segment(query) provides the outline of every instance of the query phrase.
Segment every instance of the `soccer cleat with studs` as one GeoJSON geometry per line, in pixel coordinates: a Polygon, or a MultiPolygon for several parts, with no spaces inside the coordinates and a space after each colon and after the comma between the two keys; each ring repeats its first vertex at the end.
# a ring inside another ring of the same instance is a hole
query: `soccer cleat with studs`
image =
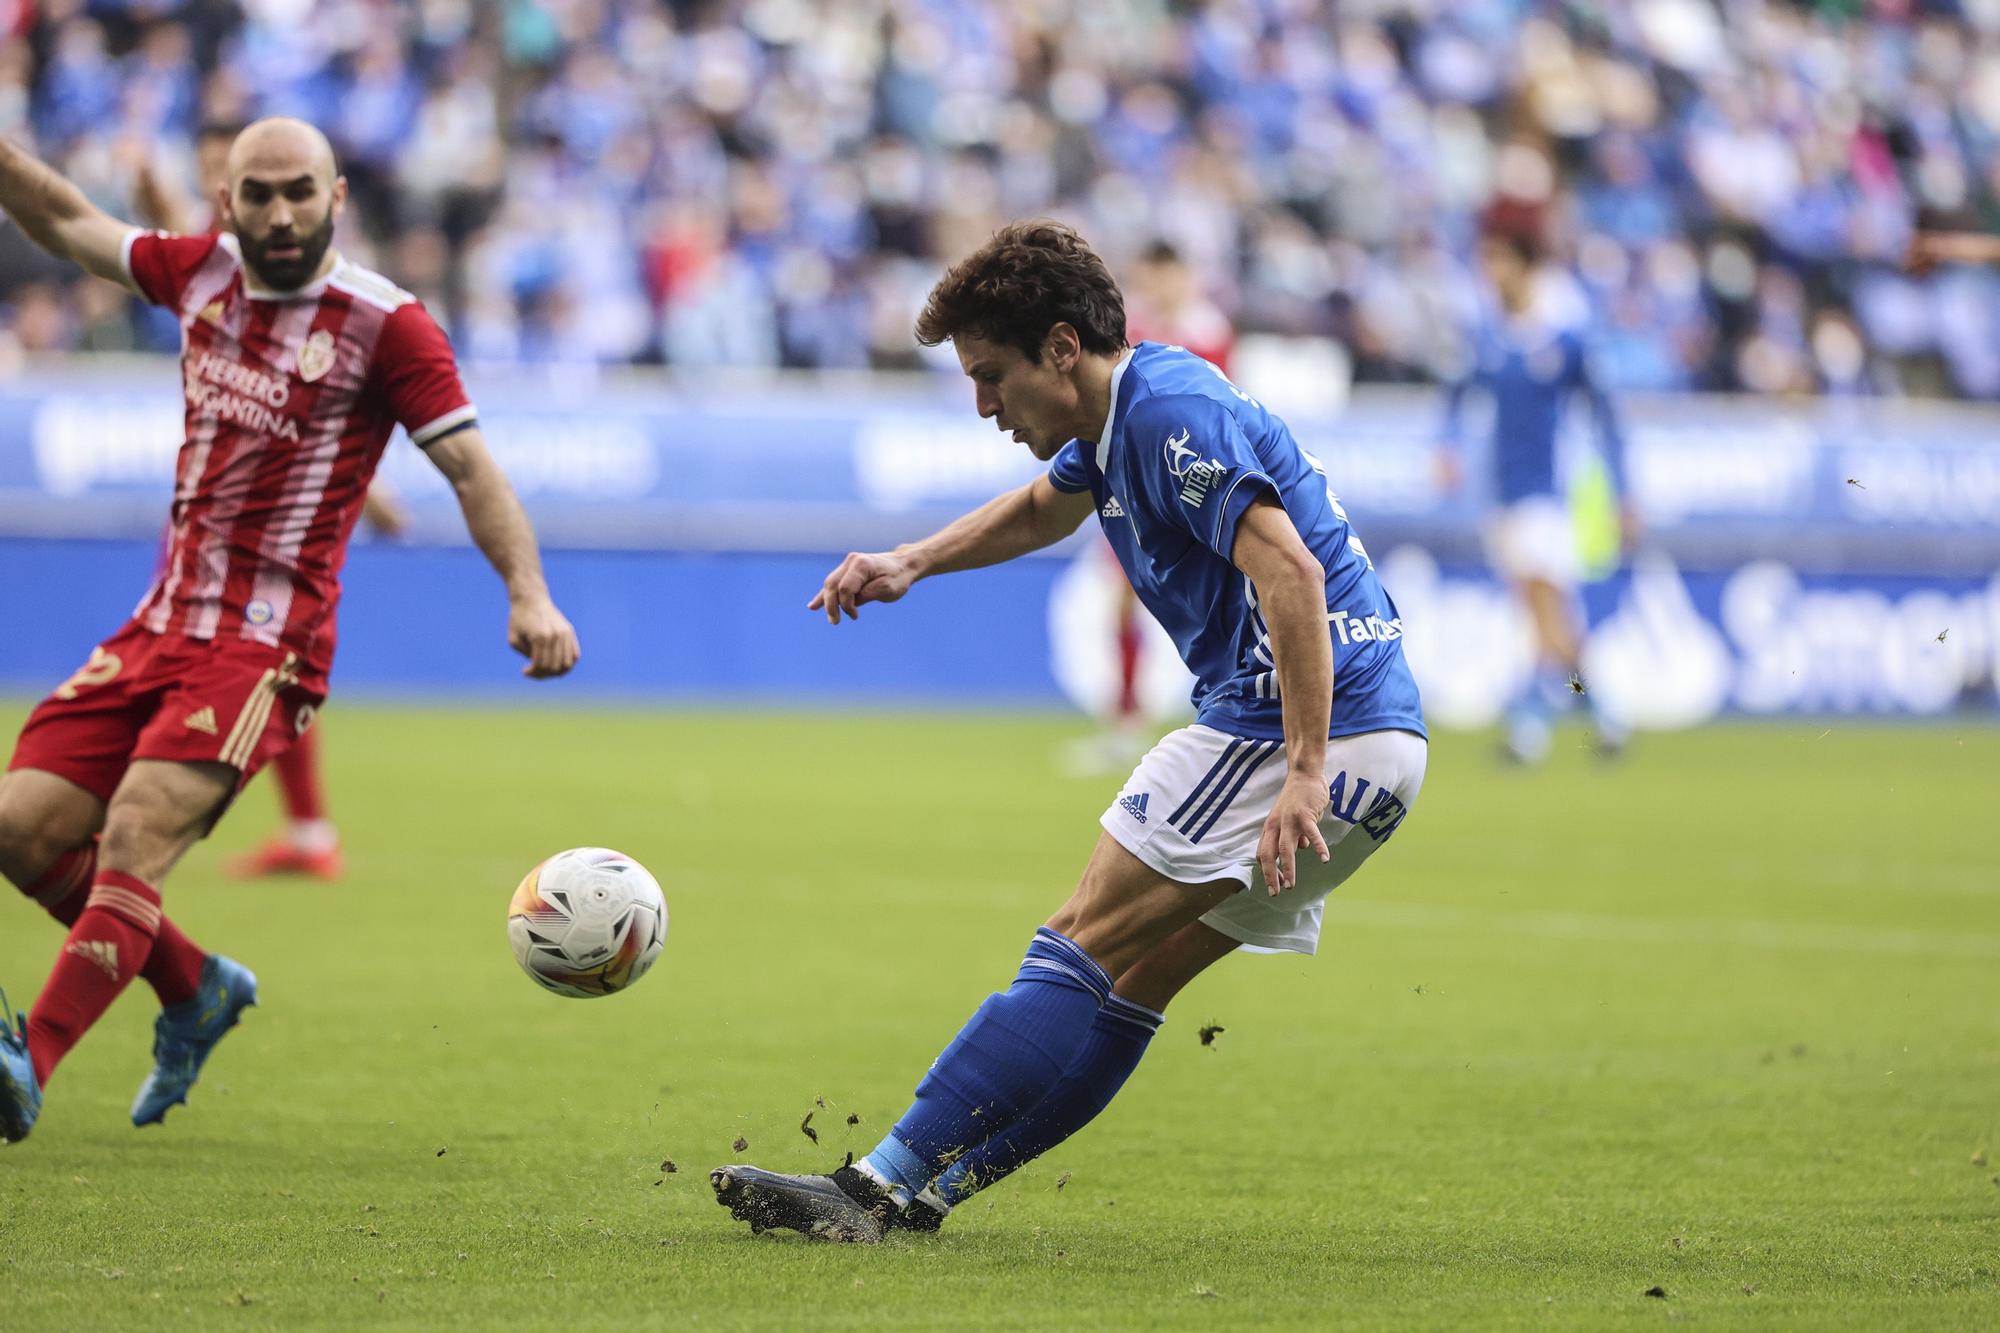
{"type": "Polygon", "coordinates": [[[26,1041],[26,1015],[15,1016],[0,994],[0,1143],[15,1143],[27,1137],[37,1120],[42,1106],[42,1095],[26,1041]]]}
{"type": "Polygon", "coordinates": [[[225,874],[236,879],[252,879],[274,877],[298,877],[330,882],[339,880],[344,875],[344,858],[338,845],[310,850],[298,846],[280,832],[255,849],[229,860],[225,866],[225,874]]]}
{"type": "Polygon", "coordinates": [[[712,1170],[710,1178],[719,1203],[758,1233],[772,1229],[792,1229],[812,1239],[834,1242],[872,1244],[881,1241],[895,1208],[884,1188],[852,1166],[843,1166],[830,1175],[792,1175],[776,1173],[745,1165],[729,1165],[712,1170]]]}
{"type": "Polygon", "coordinates": [[[134,1126],[162,1123],[169,1108],[184,1103],[206,1060],[225,1034],[238,1023],[241,1011],[257,1002],[257,979],[250,969],[217,953],[204,960],[196,996],[162,1010],[155,1022],[154,1068],[139,1091],[130,1113],[134,1126]]]}

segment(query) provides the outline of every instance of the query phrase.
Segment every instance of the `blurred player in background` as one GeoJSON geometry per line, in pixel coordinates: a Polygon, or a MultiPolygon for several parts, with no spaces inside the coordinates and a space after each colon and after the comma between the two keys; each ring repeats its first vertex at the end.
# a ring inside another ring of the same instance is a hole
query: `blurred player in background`
{"type": "MultiPolygon", "coordinates": [[[[1624,498],[1623,434],[1613,406],[1594,378],[1581,338],[1555,311],[1540,277],[1538,248],[1523,232],[1495,228],[1480,240],[1480,265],[1498,305],[1495,317],[1476,332],[1471,371],[1448,388],[1446,401],[1443,465],[1452,485],[1460,483],[1463,401],[1474,387],[1490,393],[1493,402],[1492,453],[1494,505],[1483,533],[1489,562],[1528,611],[1534,639],[1535,665],[1508,709],[1506,754],[1517,763],[1539,762],[1551,749],[1553,711],[1583,683],[1581,673],[1584,620],[1577,589],[1583,574],[1572,517],[1558,478],[1558,444],[1567,407],[1576,394],[1589,403],[1609,483],[1620,498],[1620,538],[1629,547],[1638,534],[1636,516],[1624,498]]],[[[1626,728],[1584,689],[1604,752],[1618,752],[1626,741],[1626,728]]]]}
{"type": "MultiPolygon", "coordinates": [[[[1173,244],[1161,238],[1146,246],[1133,268],[1129,289],[1128,317],[1132,340],[1177,345],[1228,372],[1235,341],[1234,327],[1223,310],[1203,293],[1196,273],[1173,244]]],[[[1102,565],[1118,587],[1110,630],[1115,647],[1118,677],[1112,708],[1098,733],[1076,744],[1066,755],[1066,768],[1082,777],[1127,770],[1156,738],[1141,687],[1142,664],[1146,648],[1145,611],[1120,568],[1110,543],[1100,540],[1089,545],[1078,559],[1102,565]]]]}
{"type": "Polygon", "coordinates": [[[0,1140],[19,1141],[36,1125],[51,1072],[136,975],[144,975],[164,1006],[155,1026],[154,1066],[131,1110],[134,1124],[156,1123],[185,1098],[205,1059],[257,994],[250,970],[193,943],[162,914],[160,885],[260,768],[308,730],[324,698],[333,655],[339,568],[368,483],[398,423],[453,484],[471,535],[507,585],[509,644],[529,658],[529,676],[561,676],[578,658],[575,633],[549,597],[530,523],[482,440],[446,337],[418,301],[331,248],[346,189],[323,134],[302,122],[275,118],[250,125],[231,146],[219,212],[226,230],[194,236],[142,231],[99,212],[73,184],[15,145],[0,140],[0,205],[40,247],[177,312],[182,330],[186,437],[179,455],[166,563],[129,621],[29,715],[0,786],[0,871],[68,928],[68,936],[29,1016],[0,1030],[0,1140]]]}
{"type": "MultiPolygon", "coordinates": [[[[326,806],[321,778],[319,726],[304,732],[272,762],[286,824],[256,849],[228,861],[226,871],[240,879],[294,874],[325,880],[338,879],[344,868],[338,833],[326,806]]],[[[140,156],[134,169],[134,203],[142,223],[162,231],[201,236],[221,230],[218,202],[226,186],[228,152],[243,126],[213,121],[202,126],[195,139],[196,201],[191,201],[161,174],[150,156],[140,156]]],[[[363,507],[363,520],[380,536],[394,539],[407,530],[409,518],[390,485],[379,474],[370,480],[363,507]]]]}
{"type": "Polygon", "coordinates": [[[974,387],[977,409],[1051,468],[924,540],[890,552],[848,555],[809,603],[836,624],[868,603],[898,601],[919,578],[1000,563],[1062,540],[1094,514],[1143,602],[1169,632],[1196,679],[1197,722],[1171,733],[1145,756],[1100,820],[1101,836],[1072,896],[1036,934],[1010,987],[986,1000],[919,1082],[913,1103],[867,1158],[824,1176],[783,1175],[748,1166],[719,1167],[710,1177],[721,1203],[755,1228],[785,1227],[826,1239],[877,1241],[888,1227],[935,1231],[956,1204],[1066,1139],[1110,1103],[1144,1053],[1168,1003],[1200,972],[1243,946],[1311,954],[1317,947],[1325,898],[1395,831],[1422,784],[1428,748],[1415,684],[1401,651],[1401,620],[1324,474],[1280,421],[1208,363],[1175,346],[1128,343],[1122,295],[1101,261],[1073,229],[1043,221],[1011,224],[942,278],[921,313],[917,337],[929,346],[949,341],[974,387]]]}

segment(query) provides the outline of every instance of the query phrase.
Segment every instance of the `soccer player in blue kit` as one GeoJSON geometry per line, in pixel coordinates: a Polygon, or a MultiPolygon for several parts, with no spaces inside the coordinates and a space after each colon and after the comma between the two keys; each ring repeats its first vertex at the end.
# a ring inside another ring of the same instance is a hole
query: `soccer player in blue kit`
{"type": "Polygon", "coordinates": [[[1168,735],[1144,758],[1101,818],[1103,832],[1072,896],[1037,932],[1010,987],[986,1000],[924,1075],[910,1107],[868,1157],[824,1176],[783,1175],[737,1164],[711,1173],[719,1201],[757,1230],[780,1226],[830,1240],[877,1241],[888,1229],[935,1230],[955,1204],[1066,1138],[1102,1111],[1136,1066],[1171,999],[1201,971],[1245,944],[1269,951],[1315,952],[1324,898],[1395,832],[1419,792],[1428,750],[1417,690],[1401,649],[1401,621],[1321,469],[1278,420],[1209,363],[1175,346],[1127,343],[1122,295],[1102,261],[1072,228],[1035,220],[1010,225],[945,275],[930,295],[916,331],[926,346],[950,341],[975,390],[977,410],[1051,466],[1046,473],[911,546],[845,557],[809,604],[835,624],[867,603],[897,601],[922,577],[999,563],[1060,541],[1094,513],[1141,601],[1168,631],[1195,677],[1196,722],[1168,735]]]}
{"type": "MultiPolygon", "coordinates": [[[[1580,335],[1547,317],[1540,299],[1539,254],[1533,241],[1509,231],[1492,231],[1480,240],[1480,264],[1500,309],[1476,336],[1473,367],[1447,392],[1444,433],[1449,448],[1458,448],[1463,401],[1472,388],[1486,389],[1493,399],[1492,454],[1495,510],[1482,533],[1489,562],[1530,615],[1536,662],[1507,708],[1506,757],[1529,765],[1546,757],[1552,745],[1552,712],[1572,681],[1580,683],[1584,620],[1577,589],[1584,574],[1572,522],[1558,479],[1558,440],[1571,396],[1580,396],[1590,407],[1604,465],[1614,493],[1625,496],[1624,441],[1616,411],[1595,378],[1580,335]]],[[[1621,752],[1629,729],[1591,693],[1584,701],[1594,717],[1602,753],[1621,752]]],[[[1620,540],[1629,548],[1640,529],[1634,509],[1620,503],[1620,540]]],[[[1447,454],[1448,472],[1455,482],[1460,470],[1447,454]]]]}

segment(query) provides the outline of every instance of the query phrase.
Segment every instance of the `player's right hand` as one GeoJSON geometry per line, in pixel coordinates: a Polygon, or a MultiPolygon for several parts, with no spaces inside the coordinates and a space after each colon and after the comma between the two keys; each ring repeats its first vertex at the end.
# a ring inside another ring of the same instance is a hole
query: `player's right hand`
{"type": "Polygon", "coordinates": [[[915,573],[901,557],[892,552],[882,553],[850,553],[826,578],[821,589],[808,604],[808,609],[824,611],[830,624],[839,624],[843,614],[858,621],[858,609],[862,604],[872,602],[890,603],[900,599],[914,582],[915,573]]]}
{"type": "Polygon", "coordinates": [[[1330,860],[1330,852],[1318,824],[1328,805],[1328,792],[1324,779],[1310,773],[1289,773],[1261,833],[1256,857],[1266,882],[1268,895],[1273,897],[1297,884],[1296,859],[1298,852],[1310,849],[1323,864],[1330,860]]]}
{"type": "Polygon", "coordinates": [[[575,630],[550,599],[545,596],[511,603],[507,638],[511,647],[529,660],[522,670],[522,675],[538,679],[561,676],[571,670],[580,658],[580,648],[575,630]]]}

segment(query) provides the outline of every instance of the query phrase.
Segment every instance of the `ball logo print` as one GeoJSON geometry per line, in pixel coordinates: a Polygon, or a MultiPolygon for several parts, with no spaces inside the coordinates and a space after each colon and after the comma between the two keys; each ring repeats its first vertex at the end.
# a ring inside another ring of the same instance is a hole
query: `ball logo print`
{"type": "Polygon", "coordinates": [[[579,848],[557,853],[533,869],[516,889],[509,907],[508,934],[518,963],[531,978],[549,991],[575,998],[594,998],[625,990],[644,975],[660,954],[667,931],[667,910],[658,882],[636,860],[607,848],[579,848]]]}

